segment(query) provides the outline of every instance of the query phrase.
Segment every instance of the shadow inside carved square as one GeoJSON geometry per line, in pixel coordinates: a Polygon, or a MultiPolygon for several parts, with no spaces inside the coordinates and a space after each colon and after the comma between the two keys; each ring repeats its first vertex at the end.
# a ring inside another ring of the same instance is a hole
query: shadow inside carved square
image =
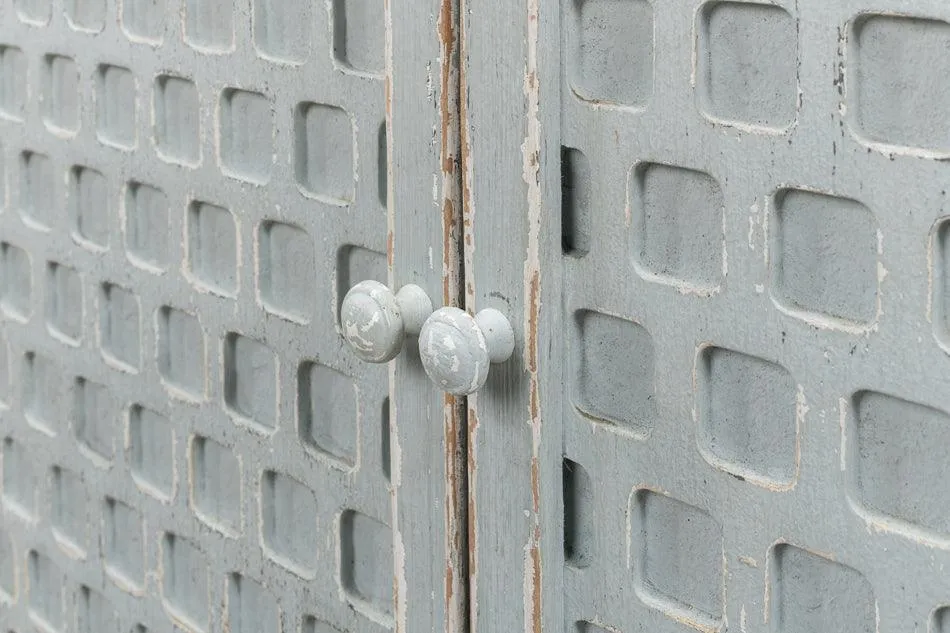
{"type": "Polygon", "coordinates": [[[76,595],[77,619],[77,633],[99,633],[118,630],[118,615],[114,606],[102,593],[82,584],[76,595]]]}
{"type": "Polygon", "coordinates": [[[950,481],[950,462],[946,458],[946,447],[950,442],[950,414],[942,410],[887,394],[873,391],[860,391],[853,396],[846,429],[847,460],[849,495],[859,508],[884,529],[908,533],[918,540],[950,540],[950,489],[933,483],[950,481]]]}
{"type": "Polygon", "coordinates": [[[59,466],[53,466],[51,470],[52,483],[50,517],[53,534],[58,544],[71,558],[84,558],[87,552],[89,529],[89,517],[87,513],[88,493],[80,475],[73,471],[59,466]]]}
{"type": "Polygon", "coordinates": [[[277,356],[273,350],[257,340],[232,332],[225,337],[224,346],[224,400],[229,411],[235,416],[255,429],[264,432],[271,432],[277,427],[278,392],[278,371],[277,356]]]}
{"type": "Polygon", "coordinates": [[[704,511],[668,496],[646,489],[638,489],[631,495],[630,524],[634,572],[637,596],[648,606],[664,613],[675,620],[687,621],[697,628],[714,630],[720,627],[723,619],[724,567],[722,526],[704,511]]]}
{"type": "Polygon", "coordinates": [[[877,610],[872,588],[866,579],[855,569],[790,544],[780,543],[771,548],[769,568],[771,630],[776,633],[812,633],[816,631],[847,631],[855,633],[874,633],[877,629],[877,610]]]}
{"type": "Polygon", "coordinates": [[[798,81],[798,31],[795,18],[781,7],[766,3],[715,1],[706,3],[698,13],[697,27],[699,79],[697,88],[701,108],[708,117],[730,124],[746,125],[767,130],[784,131],[796,121],[799,106],[798,81]]]}
{"type": "Polygon", "coordinates": [[[574,316],[574,336],[579,339],[574,360],[574,402],[579,411],[592,420],[606,424],[639,437],[646,437],[655,424],[657,412],[655,398],[654,343],[650,334],[643,326],[632,321],[590,310],[580,310],[574,316]]]}
{"type": "Polygon", "coordinates": [[[563,22],[567,41],[566,60],[568,78],[575,94],[582,99],[601,105],[645,108],[653,94],[654,72],[654,5],[648,0],[570,0],[563,22]]]}
{"type": "Polygon", "coordinates": [[[333,41],[333,53],[335,61],[344,68],[363,73],[378,75],[383,72],[385,63],[385,13],[382,5],[358,0],[332,0],[330,4],[332,17],[333,41]]]}
{"type": "Polygon", "coordinates": [[[343,588],[351,602],[359,609],[387,622],[392,618],[393,604],[392,567],[393,563],[392,532],[388,526],[358,511],[345,510],[340,518],[340,577],[343,588]]]}
{"type": "Polygon", "coordinates": [[[950,117],[950,61],[944,52],[950,45],[950,23],[939,20],[905,15],[867,12],[860,15],[851,22],[848,36],[847,73],[838,80],[846,84],[847,114],[853,131],[859,138],[883,151],[945,157],[950,155],[950,133],[942,122],[950,117]]]}
{"type": "Polygon", "coordinates": [[[204,633],[209,630],[210,605],[210,577],[207,557],[194,543],[175,534],[166,532],[161,539],[161,596],[170,615],[189,629],[200,633],[204,633]]]}
{"type": "Polygon", "coordinates": [[[771,361],[724,348],[710,346],[702,349],[697,356],[695,409],[698,419],[697,443],[706,460],[720,469],[770,489],[786,489],[794,483],[798,472],[798,437],[799,423],[798,388],[790,373],[783,367],[771,361]]]}
{"type": "Polygon", "coordinates": [[[63,570],[47,555],[37,550],[30,550],[27,556],[27,602],[30,619],[40,630],[51,631],[63,631],[66,620],[66,615],[64,611],[65,597],[64,593],[65,576],[63,570]]]}
{"type": "Polygon", "coordinates": [[[22,520],[31,523],[37,519],[37,495],[39,488],[39,481],[34,470],[33,462],[23,444],[12,437],[5,437],[2,443],[2,489],[2,502],[4,509],[11,511],[22,520]]]}
{"type": "Polygon", "coordinates": [[[167,268],[169,260],[170,213],[167,195],[160,189],[138,181],[129,181],[126,186],[124,206],[125,224],[124,230],[126,250],[131,261],[152,272],[161,272],[167,268]]]}
{"type": "Polygon", "coordinates": [[[880,249],[878,224],[871,210],[856,200],[800,189],[782,189],[773,196],[773,213],[770,222],[771,290],[774,301],[791,313],[809,322],[840,329],[863,331],[878,318],[879,282],[878,258],[880,249]]]}
{"type": "Polygon", "coordinates": [[[191,439],[191,452],[189,458],[191,493],[191,503],[198,517],[208,525],[225,535],[234,538],[242,533],[243,525],[242,509],[243,505],[242,472],[242,464],[240,458],[229,448],[207,437],[196,436],[191,439]]]}
{"type": "Polygon", "coordinates": [[[170,501],[174,493],[175,479],[175,463],[174,454],[175,436],[171,421],[167,416],[143,406],[135,404],[128,409],[128,446],[131,475],[140,489],[163,501],[170,501]]]}
{"type": "Polygon", "coordinates": [[[316,273],[316,259],[313,240],[305,230],[295,225],[273,221],[263,221],[258,228],[258,270],[257,279],[259,296],[265,308],[270,312],[299,323],[308,324],[313,316],[316,301],[311,287],[316,273]]]}
{"type": "Polygon", "coordinates": [[[269,469],[263,473],[260,480],[260,509],[261,535],[265,553],[269,558],[302,578],[311,579],[315,577],[318,562],[317,533],[317,501],[313,490],[290,476],[269,469]]]}
{"type": "Polygon", "coordinates": [[[319,455],[329,458],[332,464],[350,470],[357,464],[360,431],[359,402],[359,391],[355,381],[339,371],[312,361],[303,361],[298,370],[297,416],[298,436],[306,447],[319,455]]]}
{"type": "Polygon", "coordinates": [[[49,261],[46,268],[45,318],[48,331],[59,340],[73,346],[78,346],[83,338],[83,317],[85,313],[83,282],[82,276],[75,268],[55,262],[49,261]]]}
{"type": "MultiPolygon", "coordinates": [[[[304,63],[310,57],[315,22],[313,13],[319,5],[307,2],[288,2],[284,0],[253,0],[253,35],[254,45],[258,55],[265,58],[285,63],[296,64],[304,63]]],[[[367,7],[376,6],[371,4],[367,7]]]]}
{"type": "Polygon", "coordinates": [[[143,592],[145,587],[146,562],[145,527],[143,517],[140,511],[125,503],[107,496],[104,505],[104,521],[102,541],[104,564],[107,575],[122,589],[134,594],[143,592]]]}
{"type": "Polygon", "coordinates": [[[231,633],[263,633],[280,631],[280,613],[277,600],[272,592],[248,576],[233,572],[228,577],[225,629],[231,633]]]}
{"type": "Polygon", "coordinates": [[[631,225],[629,242],[636,271],[648,280],[675,286],[679,291],[708,296],[720,287],[725,276],[724,266],[725,256],[724,213],[725,205],[721,185],[712,175],[699,170],[657,163],[638,163],[629,172],[627,182],[627,200],[631,216],[631,225]]]}

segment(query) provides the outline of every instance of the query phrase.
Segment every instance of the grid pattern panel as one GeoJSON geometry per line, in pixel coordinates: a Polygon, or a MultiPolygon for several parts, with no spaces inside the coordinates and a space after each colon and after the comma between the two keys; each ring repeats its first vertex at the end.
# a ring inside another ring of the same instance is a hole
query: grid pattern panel
{"type": "Polygon", "coordinates": [[[564,408],[564,627],[573,633],[632,631],[854,631],[943,630],[950,593],[945,570],[949,562],[945,446],[950,434],[946,394],[950,378],[946,331],[946,217],[947,81],[945,47],[950,41],[950,16],[944,3],[926,1],[650,2],[643,0],[564,0],[561,7],[563,252],[565,383],[571,386],[564,408]]]}
{"type": "Polygon", "coordinates": [[[376,631],[392,628],[388,409],[385,371],[358,363],[336,337],[338,301],[354,279],[385,278],[386,194],[383,10],[351,0],[321,4],[267,0],[5,0],[0,7],[0,154],[2,193],[0,261],[0,376],[3,520],[0,529],[0,619],[10,630],[91,631],[376,631]]]}

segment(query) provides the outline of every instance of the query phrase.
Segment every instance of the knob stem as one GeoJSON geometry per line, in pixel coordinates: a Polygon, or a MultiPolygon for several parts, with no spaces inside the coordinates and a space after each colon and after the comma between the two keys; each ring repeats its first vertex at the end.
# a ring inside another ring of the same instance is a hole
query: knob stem
{"type": "Polygon", "coordinates": [[[513,328],[507,318],[499,310],[492,308],[487,308],[478,312],[474,318],[485,339],[490,362],[496,364],[506,362],[513,353],[515,344],[513,328]]]}
{"type": "Polygon", "coordinates": [[[433,308],[431,300],[422,288],[413,284],[407,284],[398,291],[395,298],[402,316],[403,324],[406,335],[413,336],[418,336],[426,319],[432,314],[433,308]]]}

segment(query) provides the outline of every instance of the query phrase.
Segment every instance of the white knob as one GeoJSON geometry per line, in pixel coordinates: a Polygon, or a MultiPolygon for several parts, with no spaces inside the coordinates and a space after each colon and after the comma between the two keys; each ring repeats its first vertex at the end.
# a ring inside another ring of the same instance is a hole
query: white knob
{"type": "Polygon", "coordinates": [[[454,395],[469,395],[481,388],[486,382],[490,363],[503,363],[512,355],[514,348],[514,332],[507,318],[499,311],[491,308],[482,310],[473,317],[463,310],[452,307],[445,307],[434,312],[425,322],[419,336],[419,344],[421,360],[428,376],[443,390],[454,395]]]}
{"type": "Polygon", "coordinates": [[[416,285],[405,285],[395,295],[385,284],[370,280],[360,282],[351,288],[344,298],[341,308],[341,324],[344,337],[354,352],[361,360],[372,363],[385,363],[393,359],[402,349],[406,336],[418,335],[426,319],[432,312],[432,304],[425,292],[416,285]]]}

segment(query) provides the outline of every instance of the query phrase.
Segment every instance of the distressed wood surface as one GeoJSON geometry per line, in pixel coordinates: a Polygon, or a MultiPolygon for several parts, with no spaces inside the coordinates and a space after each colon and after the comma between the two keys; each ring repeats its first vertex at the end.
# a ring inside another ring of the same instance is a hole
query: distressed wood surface
{"type": "Polygon", "coordinates": [[[558,13],[556,4],[529,0],[496,4],[491,10],[463,1],[462,134],[466,310],[472,313],[495,307],[509,318],[515,331],[515,353],[507,363],[492,366],[486,385],[468,400],[469,478],[470,623],[472,632],[561,630],[561,600],[553,590],[559,586],[563,558],[556,528],[560,514],[560,366],[550,342],[558,327],[558,235],[549,210],[558,206],[558,109],[541,105],[558,103],[557,54],[558,13]],[[547,82],[542,77],[553,68],[547,82]]]}
{"type": "MultiPolygon", "coordinates": [[[[397,289],[410,282],[426,290],[434,307],[459,305],[460,235],[458,148],[458,8],[457,0],[388,0],[388,51],[387,107],[389,162],[389,236],[390,288],[397,289]]],[[[430,383],[420,362],[417,339],[413,336],[390,366],[393,479],[394,577],[396,631],[404,633],[423,631],[454,633],[464,631],[467,609],[466,572],[464,412],[459,401],[442,393],[430,383]]]]}

